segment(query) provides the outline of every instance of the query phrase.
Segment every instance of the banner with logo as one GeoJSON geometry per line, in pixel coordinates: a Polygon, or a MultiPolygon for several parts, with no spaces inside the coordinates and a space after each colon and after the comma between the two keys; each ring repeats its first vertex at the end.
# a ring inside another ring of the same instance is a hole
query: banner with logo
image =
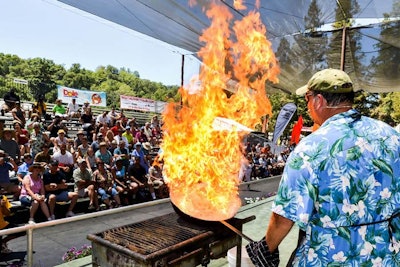
{"type": "Polygon", "coordinates": [[[70,103],[72,98],[75,98],[77,104],[83,105],[86,101],[90,103],[90,105],[95,106],[106,106],[106,93],[104,92],[100,92],[83,90],[57,85],[58,93],[58,98],[62,100],[63,103],[70,103]]]}
{"type": "Polygon", "coordinates": [[[136,97],[123,95],[120,95],[120,108],[123,109],[128,109],[144,111],[149,112],[162,113],[166,104],[166,102],[152,100],[150,99],[136,97]]]}
{"type": "Polygon", "coordinates": [[[282,108],[278,115],[273,135],[273,140],[271,142],[276,143],[278,139],[282,134],[287,125],[297,109],[297,106],[293,103],[286,103],[282,108]]]}

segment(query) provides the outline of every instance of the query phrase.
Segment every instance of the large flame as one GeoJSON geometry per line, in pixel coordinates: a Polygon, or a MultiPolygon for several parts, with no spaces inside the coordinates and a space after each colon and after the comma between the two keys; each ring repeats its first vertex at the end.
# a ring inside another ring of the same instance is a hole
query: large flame
{"type": "MultiPolygon", "coordinates": [[[[241,141],[247,131],[245,127],[252,128],[260,121],[260,117],[271,113],[271,105],[266,96],[265,87],[266,79],[276,83],[279,68],[270,43],[266,38],[266,31],[257,12],[251,12],[240,21],[234,22],[233,31],[230,27],[233,17],[226,6],[212,1],[206,13],[211,21],[211,26],[205,30],[200,39],[206,45],[198,52],[204,64],[198,77],[201,83],[200,89],[195,93],[189,88],[181,88],[182,103],[168,105],[163,115],[164,123],[163,129],[165,133],[162,146],[165,177],[170,190],[171,201],[182,211],[190,216],[204,220],[217,221],[232,218],[242,205],[238,193],[238,175],[242,156],[241,141]],[[215,120],[226,122],[234,121],[229,127],[215,128],[215,120]],[[247,127],[238,126],[240,124],[247,127]]],[[[235,6],[243,8],[241,1],[235,1],[235,6]]]]}

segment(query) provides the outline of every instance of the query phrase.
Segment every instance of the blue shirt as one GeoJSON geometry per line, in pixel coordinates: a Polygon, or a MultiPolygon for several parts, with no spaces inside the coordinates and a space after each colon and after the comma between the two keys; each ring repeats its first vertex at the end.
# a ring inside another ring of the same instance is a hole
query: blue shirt
{"type": "Polygon", "coordinates": [[[389,231],[388,220],[392,215],[400,211],[400,134],[387,124],[370,118],[361,116],[354,110],[332,116],[315,132],[302,140],[288,158],[273,208],[274,212],[295,222],[306,234],[305,240],[297,250],[293,266],[363,266],[395,266],[400,261],[400,216],[392,221],[393,232],[389,231]]]}

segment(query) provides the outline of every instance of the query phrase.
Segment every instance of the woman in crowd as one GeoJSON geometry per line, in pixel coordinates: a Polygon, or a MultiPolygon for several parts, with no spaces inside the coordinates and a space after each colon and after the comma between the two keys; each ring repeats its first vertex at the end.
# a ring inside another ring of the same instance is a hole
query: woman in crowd
{"type": "Polygon", "coordinates": [[[21,204],[27,207],[30,207],[30,217],[28,223],[35,223],[34,217],[40,205],[40,207],[43,213],[49,221],[53,219],[50,216],[49,210],[45,200],[45,190],[42,178],[43,170],[44,172],[44,168],[39,162],[34,162],[29,168],[30,173],[26,175],[23,179],[22,183],[22,187],[20,195],[20,200],[21,204]]]}

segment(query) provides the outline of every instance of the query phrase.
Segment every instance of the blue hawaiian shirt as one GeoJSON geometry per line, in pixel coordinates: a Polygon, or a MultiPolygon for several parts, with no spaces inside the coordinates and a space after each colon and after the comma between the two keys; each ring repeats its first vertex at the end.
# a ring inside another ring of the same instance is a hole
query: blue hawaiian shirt
{"type": "Polygon", "coordinates": [[[400,213],[400,134],[383,122],[362,116],[354,109],[331,117],[316,131],[302,140],[288,158],[273,208],[274,212],[293,221],[306,233],[306,237],[297,250],[293,266],[344,266],[387,267],[400,266],[400,217],[394,215],[400,213]]]}

